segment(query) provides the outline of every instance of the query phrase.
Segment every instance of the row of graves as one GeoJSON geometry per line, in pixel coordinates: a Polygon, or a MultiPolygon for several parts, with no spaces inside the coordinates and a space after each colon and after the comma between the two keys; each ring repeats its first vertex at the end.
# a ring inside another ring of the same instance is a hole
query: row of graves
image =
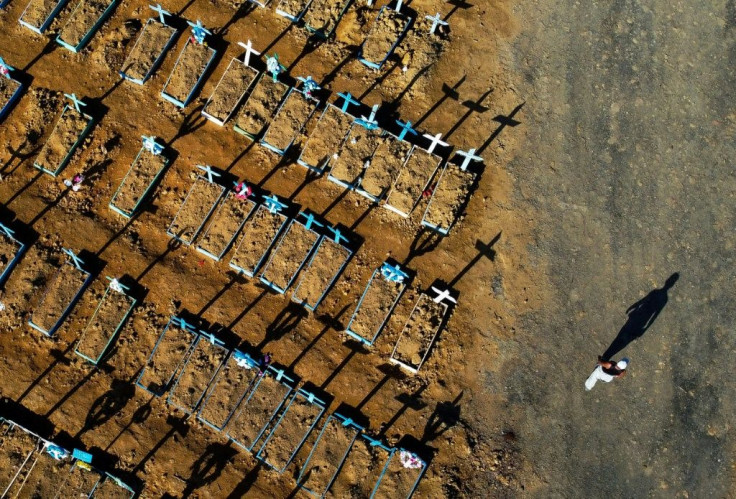
{"type": "Polygon", "coordinates": [[[28,497],[61,498],[81,497],[107,499],[130,499],[135,495],[133,489],[118,478],[107,472],[92,467],[92,455],[79,449],[68,450],[38,435],[12,420],[0,418],[0,497],[28,497]]]}

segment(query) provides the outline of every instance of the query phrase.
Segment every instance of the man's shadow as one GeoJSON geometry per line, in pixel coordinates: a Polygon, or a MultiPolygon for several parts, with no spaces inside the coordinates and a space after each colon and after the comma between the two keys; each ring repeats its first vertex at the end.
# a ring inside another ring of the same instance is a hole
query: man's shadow
{"type": "Polygon", "coordinates": [[[668,301],[668,290],[676,283],[679,278],[679,273],[673,273],[666,281],[663,287],[651,291],[643,298],[632,305],[627,309],[628,319],[619,332],[617,336],[602,356],[603,360],[608,360],[622,350],[632,342],[642,336],[654,322],[667,303],[668,301]]]}

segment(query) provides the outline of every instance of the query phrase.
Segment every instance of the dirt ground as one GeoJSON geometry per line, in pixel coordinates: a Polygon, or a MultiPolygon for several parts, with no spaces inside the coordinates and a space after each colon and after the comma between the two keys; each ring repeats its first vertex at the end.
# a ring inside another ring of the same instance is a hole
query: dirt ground
{"type": "MultiPolygon", "coordinates": [[[[0,125],[2,222],[16,219],[40,237],[4,285],[0,318],[0,415],[11,415],[64,445],[81,447],[147,497],[298,497],[295,465],[279,476],[215,431],[132,385],[169,317],[175,313],[196,315],[228,339],[265,352],[327,399],[330,411],[350,405],[364,416],[362,423],[393,446],[400,441],[431,460],[416,497],[589,497],[594,490],[626,497],[727,497],[735,491],[734,390],[723,370],[735,347],[733,282],[734,224],[734,46],[736,11],[733,0],[689,4],[656,0],[647,6],[627,0],[592,5],[569,1],[525,0],[470,3],[414,0],[406,7],[419,19],[394,55],[378,73],[363,66],[354,56],[382,2],[367,11],[359,0],[336,29],[337,41],[314,45],[306,32],[267,8],[237,10],[232,1],[170,1],[165,8],[213,29],[218,57],[195,100],[182,111],[159,96],[187,37],[182,35],[144,87],[120,81],[117,74],[149,12],[146,1],[124,0],[80,55],[57,47],[51,38],[71,15],[68,5],[43,38],[17,24],[25,2],[12,0],[0,14],[0,55],[36,86],[88,97],[86,112],[101,120],[57,180],[31,167],[53,123],[39,123],[39,116],[54,116],[62,106],[49,92],[27,93],[0,125]],[[421,133],[439,134],[458,149],[476,148],[486,164],[463,217],[446,239],[418,230],[427,199],[422,199],[410,219],[403,219],[272,153],[231,130],[209,123],[199,114],[232,57],[242,53],[236,42],[249,39],[262,53],[276,52],[293,77],[310,75],[331,92],[349,91],[367,106],[381,103],[381,123],[410,120],[421,133]],[[218,264],[187,247],[171,243],[166,232],[189,186],[196,163],[217,166],[351,230],[364,242],[315,315],[228,269],[231,252],[218,264]],[[60,259],[60,245],[81,251],[99,275],[91,289],[102,289],[103,276],[129,275],[148,291],[103,366],[95,369],[74,355],[74,344],[97,306],[89,290],[52,340],[25,325],[52,266],[32,259],[60,259]],[[418,375],[401,375],[387,359],[419,293],[439,278],[457,290],[459,303],[418,375]],[[416,272],[416,277],[371,351],[358,348],[342,334],[371,272],[390,256],[416,272]],[[127,221],[107,206],[139,149],[141,135],[155,135],[165,142],[172,161],[146,211],[127,221]],[[586,393],[582,383],[623,325],[622,337],[640,337],[618,354],[632,358],[628,377],[586,393]],[[429,35],[424,14],[449,16],[450,30],[442,37],[429,35]],[[82,171],[88,173],[79,193],[65,189],[60,181],[82,171]],[[676,271],[680,279],[666,291],[662,283],[676,271]],[[627,319],[626,309],[644,298],[627,319]]],[[[304,462],[309,441],[295,461],[304,462]]]]}

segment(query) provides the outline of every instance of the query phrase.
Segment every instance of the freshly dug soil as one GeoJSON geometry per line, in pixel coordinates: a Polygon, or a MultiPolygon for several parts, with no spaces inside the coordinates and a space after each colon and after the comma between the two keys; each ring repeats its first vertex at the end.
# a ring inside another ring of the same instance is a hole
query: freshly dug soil
{"type": "Polygon", "coordinates": [[[38,459],[32,467],[30,466],[31,462],[28,462],[21,473],[8,491],[7,497],[40,498],[56,497],[56,493],[59,487],[65,480],[70,468],[71,462],[70,458],[59,460],[55,459],[45,451],[41,451],[38,455],[38,459]]]}
{"type": "Polygon", "coordinates": [[[276,8],[296,18],[303,12],[310,0],[281,0],[276,8]]]}
{"type": "Polygon", "coordinates": [[[258,75],[258,71],[250,66],[246,66],[244,62],[238,59],[233,59],[230,63],[227,69],[206,105],[203,111],[216,118],[224,122],[226,121],[239,103],[258,75]]]}
{"type": "Polygon", "coordinates": [[[338,418],[329,418],[320,439],[313,450],[311,457],[302,475],[308,477],[303,485],[310,490],[318,494],[323,493],[334,475],[359,431],[353,426],[344,426],[338,418]]]}
{"type": "Polygon", "coordinates": [[[133,298],[108,288],[109,289],[102,299],[97,310],[84,331],[76,348],[81,353],[90,359],[98,359],[104,352],[117,329],[126,317],[133,302],[133,298]]]}
{"type": "Polygon", "coordinates": [[[425,355],[431,346],[446,310],[444,303],[435,303],[427,294],[422,294],[415,308],[411,314],[402,333],[397,342],[395,351],[392,357],[409,366],[419,368],[425,355]]]}
{"type": "Polygon", "coordinates": [[[180,374],[176,385],[169,398],[171,403],[182,408],[192,414],[209,384],[225,359],[227,352],[225,348],[213,344],[205,338],[201,337],[180,374]]]}
{"type": "Polygon", "coordinates": [[[7,266],[13,259],[16,255],[18,251],[19,247],[18,243],[10,239],[4,232],[0,232],[0,275],[5,270],[7,266]]]}
{"type": "Polygon", "coordinates": [[[380,135],[383,132],[379,129],[369,130],[359,125],[353,125],[344,140],[342,146],[339,156],[335,161],[330,173],[334,177],[348,184],[352,184],[358,180],[364,169],[366,162],[370,160],[379,144],[380,135]]]}
{"type": "Polygon", "coordinates": [[[160,394],[166,390],[178,367],[183,360],[190,347],[197,337],[189,331],[180,329],[177,325],[170,324],[163,337],[157,346],[151,358],[147,363],[140,379],[140,384],[153,393],[160,394]]]}
{"type": "Polygon", "coordinates": [[[141,80],[145,78],[151,70],[155,62],[160,56],[165,49],[169,41],[176,31],[175,28],[162,24],[154,20],[149,20],[145,26],[124,64],[122,70],[126,75],[132,78],[141,80]]]}
{"type": "Polygon", "coordinates": [[[111,201],[113,205],[127,213],[132,214],[149,187],[167,163],[166,158],[161,155],[155,155],[146,149],[142,149],[137,159],[123,180],[117,192],[111,201]]]}
{"type": "Polygon", "coordinates": [[[171,74],[170,79],[162,91],[181,102],[185,102],[194,89],[198,82],[200,77],[206,68],[214,53],[212,49],[201,44],[195,43],[188,41],[182,51],[179,59],[171,74]]]}
{"type": "Polygon", "coordinates": [[[59,32],[59,37],[68,44],[75,47],[79,45],[86,34],[91,30],[110,4],[112,0],[80,0],[67,22],[59,32]]]}
{"type": "Polygon", "coordinates": [[[191,243],[198,233],[214,206],[226,188],[218,184],[210,182],[204,178],[198,177],[189,192],[168,230],[184,243],[191,243]]]}
{"type": "Polygon", "coordinates": [[[205,403],[200,412],[200,418],[221,429],[227,422],[229,417],[233,414],[242,398],[249,390],[253,382],[258,376],[258,368],[246,368],[238,365],[234,356],[231,355],[215,380],[205,403]]]}
{"type": "Polygon", "coordinates": [[[388,317],[396,300],[400,294],[404,285],[384,278],[378,271],[368,286],[360,306],[356,311],[350,327],[351,330],[365,339],[370,340],[379,333],[381,328],[388,317]]]}
{"type": "Polygon", "coordinates": [[[300,394],[298,394],[282,417],[278,425],[273,429],[268,442],[261,451],[261,458],[278,470],[282,469],[288,464],[292,457],[298,450],[302,442],[311,430],[312,426],[323,412],[323,407],[310,402],[300,394]]]}
{"type": "Polygon", "coordinates": [[[102,475],[94,471],[90,471],[76,465],[73,465],[70,473],[68,473],[65,481],[61,486],[56,497],[63,498],[84,498],[88,497],[97,482],[102,479],[102,475]]]}
{"type": "Polygon", "coordinates": [[[325,36],[329,36],[336,27],[344,10],[346,3],[350,0],[314,0],[309,7],[308,11],[303,18],[306,25],[315,30],[320,32],[325,36]]]}
{"type": "Polygon", "coordinates": [[[415,147],[401,171],[387,199],[387,203],[396,208],[408,216],[412,211],[420,198],[423,192],[431,181],[441,161],[440,157],[429,153],[422,149],[415,147]]]}
{"type": "Polygon", "coordinates": [[[247,447],[252,447],[261,432],[268,424],[292,389],[278,381],[273,376],[264,375],[248,399],[242,403],[240,411],[235,418],[229,425],[228,435],[239,443],[247,447]]]}
{"type": "Polygon", "coordinates": [[[351,117],[333,106],[328,106],[313,130],[303,149],[300,159],[315,168],[321,169],[326,167],[333,155],[337,154],[340,145],[349,129],[353,121],[351,117]]]}
{"type": "Polygon", "coordinates": [[[31,319],[33,323],[48,331],[53,327],[60,318],[65,309],[68,307],[84,283],[88,275],[82,272],[74,266],[70,264],[63,264],[59,269],[55,276],[46,289],[45,294],[42,300],[33,312],[31,319]]]}
{"type": "Polygon", "coordinates": [[[61,0],[30,0],[25,11],[21,17],[22,20],[28,24],[38,29],[42,28],[41,27],[51,14],[61,0]]]}
{"type": "MultiPolygon", "coordinates": [[[[32,435],[16,427],[4,434],[9,424],[5,423],[0,428],[0,490],[5,490],[17,472],[20,466],[25,462],[28,455],[36,449],[38,439],[32,435]]],[[[33,460],[30,458],[29,463],[33,460]]]]}
{"type": "Polygon", "coordinates": [[[362,55],[363,59],[379,64],[388,56],[390,50],[407,25],[409,21],[408,17],[391,9],[385,8],[375,22],[371,30],[362,47],[362,55]]]}
{"type": "Polygon", "coordinates": [[[265,279],[284,290],[288,287],[298,272],[300,268],[319,238],[317,233],[308,229],[301,223],[293,221],[282,238],[278,248],[271,258],[262,275],[265,279]]]}
{"type": "Polygon", "coordinates": [[[292,91],[289,96],[269,127],[263,139],[266,142],[280,150],[286,150],[297,137],[309,119],[316,108],[316,101],[306,98],[300,91],[292,91]]]}
{"type": "Polygon", "coordinates": [[[35,161],[35,164],[52,172],[57,172],[65,158],[72,153],[75,146],[80,136],[88,125],[89,120],[81,114],[71,107],[67,107],[60,117],[57,123],[35,161]]]}
{"type": "Polygon", "coordinates": [[[15,80],[9,79],[2,76],[0,79],[0,109],[1,111],[20,86],[20,83],[15,80]]]}
{"type": "Polygon", "coordinates": [[[237,197],[234,192],[230,191],[212,217],[208,227],[198,243],[198,247],[213,255],[222,256],[236,237],[246,218],[251,212],[255,205],[253,201],[249,199],[241,199],[237,197]]]}
{"type": "Polygon", "coordinates": [[[380,139],[380,144],[376,150],[371,160],[370,166],[366,169],[360,183],[361,188],[368,193],[378,198],[382,197],[391,186],[396,179],[410,152],[412,146],[408,142],[399,140],[391,135],[386,135],[380,139]]]}
{"type": "Polygon", "coordinates": [[[105,479],[95,490],[91,497],[97,499],[130,499],[131,495],[130,491],[120,486],[111,479],[105,479]]]}
{"type": "Polygon", "coordinates": [[[245,224],[242,233],[241,241],[231,261],[232,264],[253,274],[258,270],[257,268],[265,257],[268,250],[278,235],[286,219],[284,215],[276,213],[272,214],[265,206],[261,205],[257,209],[255,213],[245,224]]]}
{"type": "Polygon", "coordinates": [[[389,452],[378,446],[372,447],[365,438],[357,438],[354,443],[338,475],[325,497],[338,499],[351,498],[368,498],[376,484],[389,456],[389,452]]]}
{"type": "Polygon", "coordinates": [[[435,188],[425,216],[426,221],[440,228],[449,228],[454,222],[460,214],[459,210],[464,203],[473,184],[474,180],[474,174],[462,170],[458,167],[454,165],[448,165],[435,188]]]}
{"type": "Polygon", "coordinates": [[[337,244],[331,239],[323,238],[313,258],[309,267],[305,269],[299,282],[297,291],[293,297],[314,308],[332,283],[337,277],[343,266],[350,256],[350,251],[343,246],[337,244]]]}
{"type": "Polygon", "coordinates": [[[274,83],[271,76],[267,74],[262,74],[246,102],[238,114],[235,124],[239,128],[246,133],[256,137],[262,132],[264,128],[278,108],[289,89],[287,85],[278,81],[274,83]]]}

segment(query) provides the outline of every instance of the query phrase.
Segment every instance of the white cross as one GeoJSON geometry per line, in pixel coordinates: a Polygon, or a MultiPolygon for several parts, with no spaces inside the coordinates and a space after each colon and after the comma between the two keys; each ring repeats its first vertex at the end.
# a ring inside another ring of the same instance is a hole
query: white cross
{"type": "Polygon", "coordinates": [[[150,8],[159,14],[161,24],[166,24],[165,19],[165,15],[171,15],[171,13],[163,9],[159,3],[155,7],[151,5],[149,5],[149,9],[150,8]]]}
{"type": "Polygon", "coordinates": [[[375,118],[379,105],[377,104],[372,107],[371,115],[367,119],[365,116],[361,116],[361,119],[355,121],[359,123],[359,124],[370,130],[378,127],[376,120],[375,122],[375,118]]]}
{"type": "Polygon", "coordinates": [[[80,106],[86,106],[86,104],[79,99],[78,99],[74,93],[70,94],[64,94],[65,96],[71,100],[72,100],[74,106],[77,112],[81,113],[80,106]]]}
{"type": "Polygon", "coordinates": [[[483,161],[483,158],[474,154],[476,151],[476,149],[471,149],[468,151],[458,151],[456,154],[465,158],[463,162],[460,167],[464,172],[466,170],[471,161],[483,161]]]}
{"type": "Polygon", "coordinates": [[[448,22],[442,20],[439,13],[437,13],[436,16],[425,16],[426,19],[434,21],[431,29],[430,30],[430,34],[434,34],[437,27],[439,25],[445,26],[448,25],[448,22]]]}
{"type": "Polygon", "coordinates": [[[437,292],[437,297],[432,299],[436,303],[441,303],[446,299],[452,303],[457,304],[457,300],[453,298],[448,290],[441,290],[433,286],[431,288],[436,294],[437,292]]]}
{"type": "Polygon", "coordinates": [[[247,43],[248,44],[246,44],[242,42],[238,42],[238,44],[246,50],[244,58],[244,62],[246,66],[247,66],[251,65],[249,63],[251,54],[260,55],[262,54],[253,49],[251,40],[249,39],[247,43]]]}
{"type": "Polygon", "coordinates": [[[403,0],[398,0],[395,10],[397,12],[399,12],[402,6],[403,2],[403,0]]]}
{"type": "Polygon", "coordinates": [[[449,146],[449,144],[441,140],[442,133],[439,133],[433,136],[429,134],[424,134],[423,136],[431,141],[430,147],[426,150],[431,154],[433,152],[437,145],[441,145],[441,146],[445,147],[449,146]]]}
{"type": "Polygon", "coordinates": [[[157,143],[155,137],[151,136],[142,136],[144,148],[150,152],[155,155],[159,155],[163,150],[163,146],[157,143]]]}
{"type": "Polygon", "coordinates": [[[67,254],[71,259],[76,268],[77,268],[82,271],[85,271],[82,267],[83,263],[84,263],[72,250],[64,248],[62,248],[63,252],[67,254]]]}
{"type": "Polygon", "coordinates": [[[201,165],[197,165],[197,168],[205,172],[207,176],[208,181],[213,184],[214,178],[215,177],[219,177],[222,175],[218,173],[214,171],[213,171],[211,167],[207,165],[203,166],[201,165]]]}

